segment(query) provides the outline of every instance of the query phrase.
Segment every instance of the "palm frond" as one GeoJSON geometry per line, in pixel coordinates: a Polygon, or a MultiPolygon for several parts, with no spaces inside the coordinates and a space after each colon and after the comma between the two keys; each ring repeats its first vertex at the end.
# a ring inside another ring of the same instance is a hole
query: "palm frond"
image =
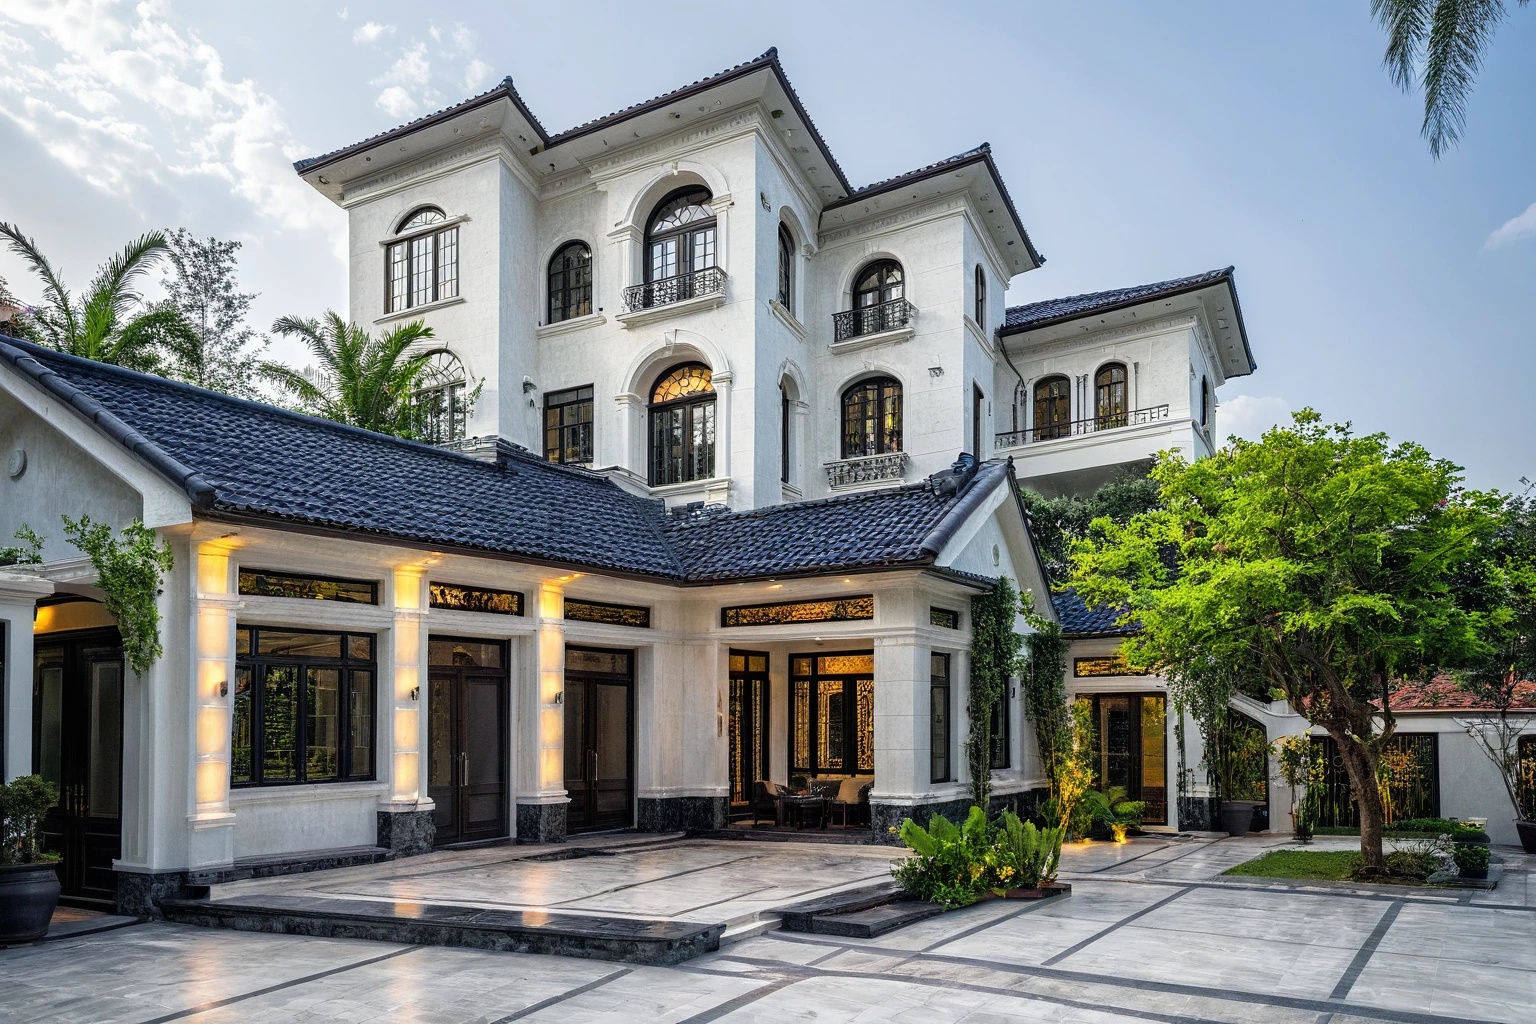
{"type": "Polygon", "coordinates": [[[1437,158],[1458,141],[1465,126],[1467,101],[1495,30],[1506,14],[1503,0],[1439,0],[1435,8],[1426,46],[1424,74],[1425,113],[1421,134],[1428,140],[1432,154],[1437,158]]]}
{"type": "Polygon", "coordinates": [[[44,294],[55,313],[55,323],[62,326],[64,334],[74,336],[78,330],[71,298],[47,258],[37,247],[33,239],[24,235],[17,226],[0,221],[0,235],[7,237],[10,250],[29,264],[30,268],[44,281],[44,294]]]}
{"type": "Polygon", "coordinates": [[[325,411],[333,407],[329,397],[306,376],[301,372],[278,362],[268,361],[259,365],[256,372],[261,378],[295,399],[308,411],[315,415],[328,415],[325,411]]]}
{"type": "Polygon", "coordinates": [[[1431,15],[1437,0],[1372,0],[1370,12],[1388,36],[1388,43],[1383,62],[1394,84],[1406,92],[1411,92],[1418,84],[1417,72],[1431,15]]]}
{"type": "Polygon", "coordinates": [[[107,303],[120,318],[142,297],[130,287],[134,280],[157,264],[170,249],[163,231],[154,230],[147,233],[125,246],[122,252],[114,256],[100,267],[90,287],[88,304],[107,303]]]}

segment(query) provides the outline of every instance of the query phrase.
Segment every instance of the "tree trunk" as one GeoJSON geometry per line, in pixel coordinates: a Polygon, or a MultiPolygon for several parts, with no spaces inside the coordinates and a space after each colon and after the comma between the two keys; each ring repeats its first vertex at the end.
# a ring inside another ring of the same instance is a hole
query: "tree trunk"
{"type": "Polygon", "coordinates": [[[1364,869],[1371,873],[1379,873],[1384,865],[1382,838],[1384,811],[1377,783],[1374,759],[1365,745],[1343,730],[1327,727],[1336,744],[1349,776],[1360,819],[1360,849],[1364,869]]]}

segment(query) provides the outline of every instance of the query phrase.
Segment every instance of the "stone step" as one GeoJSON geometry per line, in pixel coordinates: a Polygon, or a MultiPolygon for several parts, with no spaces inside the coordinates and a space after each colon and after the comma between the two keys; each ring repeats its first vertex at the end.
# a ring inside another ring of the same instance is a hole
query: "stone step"
{"type": "Polygon", "coordinates": [[[810,932],[817,934],[856,938],[873,938],[902,927],[942,914],[945,910],[941,905],[915,900],[902,900],[848,913],[816,915],[812,918],[810,932]]]}

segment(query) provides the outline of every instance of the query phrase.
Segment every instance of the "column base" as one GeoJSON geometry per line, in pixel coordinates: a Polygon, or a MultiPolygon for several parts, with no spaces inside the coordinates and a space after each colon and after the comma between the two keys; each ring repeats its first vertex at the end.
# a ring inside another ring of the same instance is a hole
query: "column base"
{"type": "Polygon", "coordinates": [[[1225,831],[1221,824],[1218,801],[1211,797],[1201,797],[1179,796],[1177,800],[1177,825],[1179,830],[1184,832],[1207,831],[1225,831]]]}
{"type": "Polygon", "coordinates": [[[637,802],[637,827],[638,831],[663,832],[717,830],[728,827],[729,819],[728,796],[684,796],[665,798],[640,798],[637,802]]]}
{"type": "Polygon", "coordinates": [[[377,845],[391,851],[395,857],[406,857],[430,852],[435,834],[434,812],[430,810],[413,810],[391,811],[379,810],[377,814],[377,845]]]}
{"type": "Polygon", "coordinates": [[[516,841],[521,844],[544,844],[564,842],[567,832],[567,804],[563,803],[517,803],[516,808],[516,841]]]}
{"type": "Polygon", "coordinates": [[[160,899],[198,899],[207,897],[209,889],[206,885],[199,886],[188,883],[191,872],[184,870],[149,872],[126,871],[118,869],[116,873],[116,910],[118,914],[156,920],[162,916],[157,904],[160,899]]]}

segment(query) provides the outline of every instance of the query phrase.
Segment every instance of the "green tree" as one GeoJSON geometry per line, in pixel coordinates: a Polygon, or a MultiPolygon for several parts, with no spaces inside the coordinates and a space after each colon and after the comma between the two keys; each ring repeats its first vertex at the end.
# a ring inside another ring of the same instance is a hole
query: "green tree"
{"type": "Polygon", "coordinates": [[[1127,475],[1109,480],[1089,495],[1069,495],[1053,498],[1046,498],[1026,488],[1021,488],[1021,496],[1030,516],[1031,530],[1040,549],[1046,573],[1054,584],[1062,584],[1070,575],[1070,555],[1073,542],[1088,536],[1095,520],[1105,518],[1123,524],[1136,514],[1160,507],[1159,485],[1152,477],[1127,475]]]}
{"type": "Polygon", "coordinates": [[[1408,442],[1394,447],[1382,434],[1356,436],[1347,425],[1326,425],[1308,408],[1255,443],[1238,440],[1209,458],[1190,463],[1176,456],[1161,459],[1152,473],[1160,485],[1165,508],[1136,516],[1123,526],[1103,520],[1075,547],[1071,583],[1092,603],[1125,606],[1127,621],[1141,628],[1125,642],[1125,655],[1135,663],[1158,666],[1173,677],[1201,675],[1203,667],[1256,665],[1299,713],[1333,737],[1348,772],[1361,820],[1361,854],[1367,870],[1381,870],[1383,809],[1376,782],[1378,756],[1395,729],[1389,694],[1394,680],[1470,659],[1483,649],[1480,613],[1458,606],[1452,583],[1492,524],[1496,500],[1460,489],[1459,468],[1408,442]]]}
{"type": "Polygon", "coordinates": [[[163,232],[151,231],[131,243],[100,267],[87,290],[80,297],[72,296],[45,255],[16,225],[0,222],[0,234],[7,238],[10,250],[24,260],[44,285],[44,299],[29,315],[34,341],[76,356],[150,372],[159,372],[164,356],[187,351],[196,341],[191,328],[179,309],[171,303],[148,304],[137,290],[138,279],[165,257],[169,245],[163,232]]]}
{"type": "Polygon", "coordinates": [[[316,359],[316,366],[301,372],[278,362],[264,362],[260,368],[261,376],[298,403],[303,410],[320,417],[382,433],[406,437],[413,436],[414,411],[410,402],[414,388],[430,357],[430,353],[406,354],[411,344],[434,337],[431,328],[418,321],[401,324],[376,339],[355,324],[349,324],[337,313],[329,310],[320,321],[285,316],[273,324],[274,333],[303,341],[316,359]]]}
{"type": "MultiPolygon", "coordinates": [[[[1424,91],[1424,113],[1421,132],[1436,159],[1457,143],[1465,126],[1467,102],[1497,28],[1508,15],[1505,0],[1372,0],[1370,11],[1389,38],[1383,61],[1394,83],[1406,92],[1424,91]]],[[[1530,0],[1517,0],[1523,8],[1530,0]]]]}
{"type": "Polygon", "coordinates": [[[197,386],[247,398],[259,397],[254,384],[268,344],[244,321],[257,294],[239,292],[235,279],[236,255],[242,243],[211,238],[200,240],[184,228],[177,228],[168,237],[167,257],[173,271],[163,281],[170,302],[181,311],[192,330],[194,343],[173,352],[167,372],[172,377],[197,386]]]}

